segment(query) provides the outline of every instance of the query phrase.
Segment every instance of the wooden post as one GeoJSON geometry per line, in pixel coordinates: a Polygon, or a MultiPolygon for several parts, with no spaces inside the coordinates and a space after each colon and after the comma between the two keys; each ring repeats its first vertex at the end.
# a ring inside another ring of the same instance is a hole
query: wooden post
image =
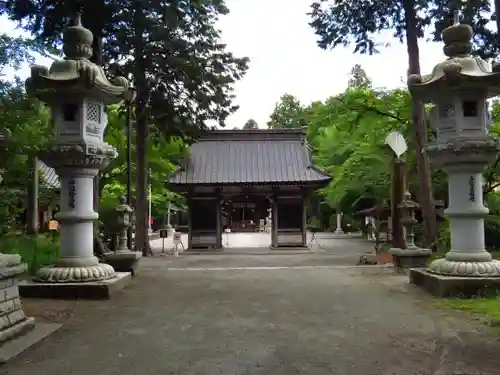
{"type": "Polygon", "coordinates": [[[406,183],[405,180],[405,162],[399,158],[393,158],[393,170],[391,188],[391,207],[392,229],[392,248],[399,248],[403,249],[405,246],[404,231],[401,222],[402,216],[401,211],[397,206],[403,201],[406,183]]]}
{"type": "Polygon", "coordinates": [[[302,208],[302,229],[301,227],[302,235],[302,246],[305,247],[307,246],[307,226],[306,207],[306,197],[302,196],[301,202],[302,208]]]}
{"type": "Polygon", "coordinates": [[[272,242],[271,247],[276,248],[278,244],[278,213],[277,198],[275,195],[272,199],[272,218],[271,216],[272,223],[271,221],[272,227],[271,232],[272,242]]]}
{"type": "Polygon", "coordinates": [[[192,249],[192,224],[193,206],[192,202],[190,198],[189,197],[187,201],[188,211],[188,249],[192,249]]]}
{"type": "Polygon", "coordinates": [[[217,238],[216,243],[217,249],[221,249],[222,247],[222,235],[221,214],[221,197],[217,195],[216,205],[215,203],[216,213],[216,226],[217,224],[216,232],[217,238]]]}

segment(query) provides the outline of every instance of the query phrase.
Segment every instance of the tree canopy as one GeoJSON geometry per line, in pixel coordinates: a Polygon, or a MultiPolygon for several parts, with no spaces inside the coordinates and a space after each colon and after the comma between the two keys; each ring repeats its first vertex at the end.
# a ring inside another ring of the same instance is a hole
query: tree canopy
{"type": "Polygon", "coordinates": [[[257,123],[254,119],[250,119],[244,124],[243,129],[248,130],[257,129],[259,128],[257,123]]]}
{"type": "Polygon", "coordinates": [[[150,131],[160,130],[167,139],[177,137],[185,140],[194,136],[211,121],[224,127],[227,117],[238,108],[233,103],[233,84],[242,77],[248,67],[248,59],[235,57],[220,41],[220,31],[214,26],[220,15],[228,14],[228,9],[222,0],[159,1],[125,0],[96,2],[67,0],[54,2],[50,0],[8,0],[0,3],[0,14],[7,14],[9,18],[23,25],[38,42],[53,50],[60,49],[62,33],[70,18],[78,12],[83,12],[82,23],[94,33],[93,45],[94,61],[103,66],[108,74],[124,76],[132,80],[137,90],[135,102],[136,136],[136,207],[137,219],[136,245],[145,255],[149,255],[149,242],[147,234],[149,165],[147,141],[150,131]]]}
{"type": "Polygon", "coordinates": [[[306,125],[305,119],[303,117],[303,107],[298,99],[294,96],[290,94],[285,94],[281,96],[280,101],[276,105],[274,110],[270,116],[270,119],[267,124],[268,128],[298,128],[302,127],[306,125]]]}
{"type": "Polygon", "coordinates": [[[454,0],[384,0],[380,1],[350,0],[320,0],[312,2],[310,15],[312,26],[319,38],[318,45],[324,49],[350,45],[354,45],[354,52],[373,54],[379,52],[380,48],[387,44],[380,41],[379,35],[380,31],[390,31],[395,40],[404,41],[408,27],[405,9],[415,9],[415,29],[417,38],[423,38],[426,32],[430,32],[434,41],[441,41],[442,30],[453,23],[453,11],[460,11],[463,21],[473,26],[475,35],[474,42],[476,54],[486,59],[495,58],[499,50],[499,45],[495,34],[487,26],[491,18],[491,2],[487,0],[460,1],[454,0]]]}

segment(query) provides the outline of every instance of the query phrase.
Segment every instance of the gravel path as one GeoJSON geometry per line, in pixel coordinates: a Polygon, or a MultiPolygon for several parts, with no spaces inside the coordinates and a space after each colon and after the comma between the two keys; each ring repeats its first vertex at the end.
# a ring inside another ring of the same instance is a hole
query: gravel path
{"type": "MultiPolygon", "coordinates": [[[[284,268],[256,269],[254,257],[217,255],[213,256],[157,257],[144,260],[140,274],[127,289],[109,301],[25,301],[27,312],[58,311],[59,315],[45,315],[45,319],[65,321],[63,328],[0,369],[0,374],[23,375],[31,373],[39,375],[199,375],[291,375],[296,374],[319,375],[449,375],[468,374],[497,375],[500,370],[500,343],[487,328],[466,321],[463,315],[436,310],[430,298],[406,285],[406,277],[394,275],[391,269],[380,267],[356,267],[330,262],[327,267],[311,267],[320,263],[319,255],[301,255],[292,262],[287,256],[264,256],[260,263],[277,264],[281,261],[284,268]],[[210,270],[217,259],[219,268],[210,270]]],[[[339,256],[343,245],[352,247],[352,241],[336,239],[336,250],[330,250],[325,258],[339,256]]],[[[359,244],[357,254],[365,250],[359,244]]]]}

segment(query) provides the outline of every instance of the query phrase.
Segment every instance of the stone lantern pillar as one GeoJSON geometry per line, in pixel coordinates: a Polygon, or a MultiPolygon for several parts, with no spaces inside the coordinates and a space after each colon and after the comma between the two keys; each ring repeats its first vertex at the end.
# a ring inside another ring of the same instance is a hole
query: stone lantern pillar
{"type": "Polygon", "coordinates": [[[411,94],[420,100],[432,104],[431,115],[432,124],[438,134],[436,140],[424,149],[435,166],[444,170],[448,174],[449,197],[449,206],[444,212],[450,219],[451,249],[444,258],[435,260],[426,269],[415,269],[410,271],[410,281],[423,286],[432,293],[443,296],[475,294],[500,287],[500,262],[492,259],[492,255],[485,250],[484,217],[489,211],[483,204],[482,172],[489,161],[493,160],[499,152],[499,142],[488,135],[487,99],[500,94],[500,66],[496,65],[492,67],[485,61],[480,58],[471,56],[473,31],[469,25],[459,23],[457,14],[454,24],[443,31],[444,53],[448,56],[447,60],[437,65],[429,76],[412,75],[408,77],[408,83],[411,94]]]}
{"type": "MultiPolygon", "coordinates": [[[[64,60],[55,61],[49,69],[42,66],[34,66],[31,70],[31,76],[26,82],[27,92],[51,106],[55,128],[55,137],[50,144],[39,156],[44,163],[55,169],[61,180],[60,211],[55,217],[60,225],[60,258],[54,266],[40,268],[34,281],[44,284],[52,284],[44,289],[39,285],[36,292],[27,291],[36,287],[36,283],[23,285],[22,292],[27,295],[56,297],[57,285],[63,286],[69,284],[79,283],[84,289],[96,282],[101,290],[103,284],[111,284],[118,280],[130,278],[130,274],[117,274],[111,265],[99,262],[98,258],[93,255],[93,225],[98,215],[93,209],[94,178],[117,154],[116,149],[103,141],[103,136],[107,123],[106,105],[120,103],[130,89],[128,81],[121,76],[109,81],[106,77],[102,68],[91,62],[93,34],[82,25],[78,14],[75,24],[64,31],[63,42],[64,60]]],[[[71,288],[73,297],[77,293],[76,288],[71,288]]],[[[85,292],[80,296],[92,294],[85,292]]]]}

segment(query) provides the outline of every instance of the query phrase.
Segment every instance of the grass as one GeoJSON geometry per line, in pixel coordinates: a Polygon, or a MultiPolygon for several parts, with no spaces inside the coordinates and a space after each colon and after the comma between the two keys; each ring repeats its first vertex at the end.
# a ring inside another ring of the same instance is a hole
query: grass
{"type": "Polygon", "coordinates": [[[28,265],[28,270],[31,275],[35,274],[40,267],[52,264],[56,262],[58,258],[59,244],[59,239],[44,234],[35,236],[23,234],[13,235],[5,235],[0,238],[0,252],[7,254],[19,254],[28,265]]]}
{"type": "MultiPolygon", "coordinates": [[[[480,297],[468,299],[459,299],[461,298],[448,299],[438,302],[439,307],[446,308],[450,308],[455,310],[464,311],[472,314],[473,318],[478,320],[487,325],[493,327],[500,327],[500,296],[495,297],[480,297]]],[[[431,254],[430,261],[444,257],[446,250],[431,254]]],[[[500,251],[495,249],[496,250],[489,250],[494,259],[500,260],[500,251]]]]}
{"type": "Polygon", "coordinates": [[[438,302],[439,307],[449,308],[462,311],[468,312],[472,314],[474,318],[491,327],[500,327],[500,297],[493,297],[491,298],[456,299],[448,299],[438,302]]]}

